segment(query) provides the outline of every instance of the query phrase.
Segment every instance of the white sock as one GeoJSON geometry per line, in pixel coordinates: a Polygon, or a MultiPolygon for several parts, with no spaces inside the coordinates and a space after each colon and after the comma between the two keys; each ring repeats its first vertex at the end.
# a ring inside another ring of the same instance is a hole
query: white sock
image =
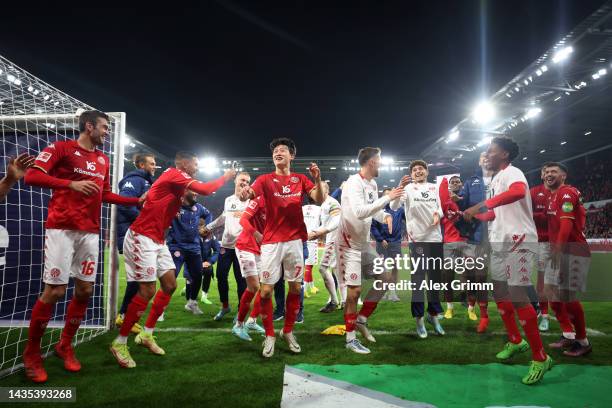
{"type": "Polygon", "coordinates": [[[454,306],[453,307],[453,303],[449,302],[447,302],[447,309],[448,309],[452,310],[454,306]]]}
{"type": "Polygon", "coordinates": [[[348,332],[347,330],[346,335],[346,341],[347,343],[350,342],[356,338],[356,334],[355,331],[348,332]]]}
{"type": "Polygon", "coordinates": [[[152,334],[154,329],[155,328],[149,328],[145,326],[144,327],[144,332],[147,334],[152,334]]]}
{"type": "Polygon", "coordinates": [[[250,317],[247,320],[247,324],[251,324],[256,323],[256,318],[250,317]]]}
{"type": "Polygon", "coordinates": [[[358,315],[357,320],[357,322],[362,323],[367,323],[367,317],[360,315],[358,315]]]}
{"type": "Polygon", "coordinates": [[[417,317],[416,320],[417,325],[421,326],[424,325],[424,320],[423,322],[424,318],[422,317],[417,317]]]}
{"type": "Polygon", "coordinates": [[[474,310],[474,306],[470,305],[468,305],[468,311],[473,311],[474,310]]]}
{"type": "Polygon", "coordinates": [[[333,303],[337,304],[338,303],[338,299],[335,288],[335,284],[333,278],[331,274],[328,270],[327,267],[321,266],[320,268],[320,272],[323,278],[325,286],[327,290],[330,295],[331,299],[330,299],[333,303]]]}
{"type": "Polygon", "coordinates": [[[585,339],[576,339],[576,340],[581,346],[585,347],[589,345],[589,342],[587,338],[583,338],[585,339]]]}
{"type": "Polygon", "coordinates": [[[574,340],[575,338],[575,333],[571,332],[563,332],[562,334],[564,338],[571,340],[574,340]]]}
{"type": "Polygon", "coordinates": [[[549,315],[547,314],[542,314],[542,318],[544,318],[548,319],[549,317],[549,315]]]}
{"type": "Polygon", "coordinates": [[[127,344],[128,338],[128,336],[124,336],[118,335],[115,341],[120,344],[127,344]]]}

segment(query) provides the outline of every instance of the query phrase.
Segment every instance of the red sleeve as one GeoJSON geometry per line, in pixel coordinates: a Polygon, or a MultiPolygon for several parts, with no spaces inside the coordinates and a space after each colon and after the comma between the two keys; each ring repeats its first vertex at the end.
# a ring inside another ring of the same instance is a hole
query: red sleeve
{"type": "Polygon", "coordinates": [[[573,228],[573,220],[569,218],[563,218],[563,216],[560,220],[560,225],[557,237],[557,243],[567,243],[571,232],[573,228]]]}
{"type": "Polygon", "coordinates": [[[188,189],[202,195],[210,195],[221,187],[226,181],[225,177],[222,176],[217,179],[210,182],[206,182],[206,183],[195,180],[191,181],[187,186],[188,189]]]}
{"type": "Polygon", "coordinates": [[[113,204],[125,206],[134,206],[138,205],[139,201],[139,197],[127,197],[119,195],[107,190],[102,193],[102,202],[113,204]]]}
{"type": "Polygon", "coordinates": [[[252,184],[251,187],[254,192],[255,197],[261,196],[264,194],[263,190],[263,186],[265,183],[265,175],[261,175],[263,176],[259,176],[252,184]]]}
{"type": "Polygon", "coordinates": [[[302,181],[303,191],[307,193],[308,195],[313,190],[315,186],[314,184],[307,176],[300,174],[302,181]]]}
{"type": "Polygon", "coordinates": [[[485,201],[486,208],[492,209],[500,206],[510,204],[519,200],[525,197],[526,191],[526,185],[522,182],[515,182],[509,186],[508,190],[492,198],[485,201]]]}
{"type": "Polygon", "coordinates": [[[34,162],[34,167],[38,167],[46,173],[50,173],[57,163],[63,158],[65,149],[64,148],[64,142],[58,142],[56,143],[51,143],[39,153],[34,162]]]}
{"type": "Polygon", "coordinates": [[[243,228],[243,232],[250,234],[256,231],[255,227],[251,223],[252,217],[258,212],[259,208],[259,203],[257,199],[252,199],[249,203],[247,207],[243,212],[239,222],[243,228]]]}
{"type": "Polygon", "coordinates": [[[47,173],[40,168],[35,167],[27,170],[25,176],[25,183],[34,186],[53,189],[66,189],[70,187],[71,180],[62,179],[48,175],[47,173]]]}
{"type": "Polygon", "coordinates": [[[482,221],[491,221],[495,219],[495,214],[493,210],[489,210],[489,211],[483,213],[479,213],[474,216],[476,218],[482,221]]]}

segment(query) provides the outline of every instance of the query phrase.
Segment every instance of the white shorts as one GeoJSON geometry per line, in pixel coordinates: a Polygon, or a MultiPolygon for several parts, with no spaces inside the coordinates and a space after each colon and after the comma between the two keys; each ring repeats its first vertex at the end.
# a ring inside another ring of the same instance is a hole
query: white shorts
{"type": "Polygon", "coordinates": [[[260,283],[272,285],[279,281],[281,276],[281,265],[283,266],[284,272],[284,279],[289,282],[301,282],[303,278],[304,261],[303,256],[303,243],[301,239],[291,241],[268,244],[261,245],[261,264],[260,283]]]}
{"type": "Polygon", "coordinates": [[[67,285],[70,277],[89,282],[95,282],[98,268],[98,260],[100,240],[99,234],[81,231],[56,229],[46,229],[45,234],[44,268],[43,277],[43,282],[47,284],[56,285],[67,285]]]}
{"type": "Polygon", "coordinates": [[[544,278],[544,284],[557,286],[561,289],[577,292],[585,292],[586,290],[588,273],[591,261],[591,257],[580,256],[569,254],[563,254],[560,267],[553,269],[550,261],[546,266],[544,278]]]}
{"type": "Polygon", "coordinates": [[[321,267],[335,267],[336,261],[336,246],[334,242],[327,242],[324,249],[324,253],[321,262],[321,267]]]}
{"type": "Polygon", "coordinates": [[[361,286],[362,277],[373,277],[374,273],[374,260],[379,257],[371,246],[367,244],[366,248],[362,251],[347,247],[342,245],[338,245],[337,264],[338,275],[342,279],[344,284],[351,286],[361,286]]]}
{"type": "Polygon", "coordinates": [[[153,282],[162,276],[167,272],[176,268],[169,250],[165,244],[160,244],[145,236],[134,232],[128,228],[124,241],[123,250],[125,261],[125,266],[128,282],[134,281],[141,282],[153,282]]]}
{"type": "Polygon", "coordinates": [[[250,276],[259,276],[259,272],[261,269],[261,260],[260,255],[255,254],[251,252],[239,250],[237,247],[235,250],[237,256],[241,271],[242,277],[246,278],[250,276]]]}
{"type": "Polygon", "coordinates": [[[305,265],[308,265],[313,266],[318,264],[318,241],[307,241],[308,257],[305,261],[305,265]]]}
{"type": "Polygon", "coordinates": [[[512,251],[491,251],[491,262],[490,266],[491,276],[493,280],[502,281],[507,281],[509,286],[528,286],[532,285],[531,278],[531,272],[534,262],[536,254],[528,249],[528,245],[522,245],[512,251]]]}
{"type": "Polygon", "coordinates": [[[550,244],[549,242],[538,242],[538,255],[537,260],[538,272],[544,272],[546,269],[548,264],[550,264],[551,257],[550,244]]]}

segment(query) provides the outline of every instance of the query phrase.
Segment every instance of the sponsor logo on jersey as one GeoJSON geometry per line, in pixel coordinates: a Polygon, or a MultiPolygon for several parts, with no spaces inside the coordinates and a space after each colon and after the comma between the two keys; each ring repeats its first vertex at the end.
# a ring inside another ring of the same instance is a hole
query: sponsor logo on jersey
{"type": "Polygon", "coordinates": [[[78,150],[75,150],[74,153],[74,155],[81,157],[82,157],[82,156],[78,150]]]}
{"type": "Polygon", "coordinates": [[[96,170],[96,166],[94,162],[86,161],[86,164],[87,170],[91,171],[95,171],[96,170]]]}
{"type": "Polygon", "coordinates": [[[297,183],[299,181],[298,177],[293,176],[293,177],[290,178],[290,182],[293,183],[297,183]]]}
{"type": "Polygon", "coordinates": [[[105,158],[102,156],[98,156],[97,160],[101,165],[105,165],[106,163],[105,158]]]}
{"type": "Polygon", "coordinates": [[[45,151],[41,152],[40,152],[36,159],[37,161],[46,162],[51,158],[52,154],[48,152],[43,152],[45,151]]]}
{"type": "Polygon", "coordinates": [[[131,182],[127,181],[129,182],[127,182],[122,186],[125,188],[129,188],[134,189],[134,187],[131,182]]]}
{"type": "Polygon", "coordinates": [[[291,192],[290,186],[288,185],[284,186],[282,186],[282,190],[283,194],[287,194],[291,192]]]}
{"type": "Polygon", "coordinates": [[[562,208],[563,212],[567,213],[572,212],[574,208],[572,203],[570,202],[565,202],[564,204],[563,202],[562,208]]]}

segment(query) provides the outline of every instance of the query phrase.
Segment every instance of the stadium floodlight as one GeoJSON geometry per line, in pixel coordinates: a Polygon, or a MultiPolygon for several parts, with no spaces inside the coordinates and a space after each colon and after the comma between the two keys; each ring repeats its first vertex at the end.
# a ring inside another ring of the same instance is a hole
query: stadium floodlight
{"type": "Polygon", "coordinates": [[[524,80],[524,84],[527,85],[529,84],[528,80],[524,80]]]}
{"type": "Polygon", "coordinates": [[[199,171],[209,174],[215,173],[219,171],[218,162],[217,164],[217,159],[213,157],[204,157],[199,160],[199,171]]]}
{"type": "Polygon", "coordinates": [[[555,102],[561,99],[562,97],[561,96],[557,96],[554,100],[555,102]]]}
{"type": "Polygon", "coordinates": [[[330,170],[336,170],[336,167],[330,167],[330,170]]]}
{"type": "Polygon", "coordinates": [[[583,134],[586,136],[590,135],[592,132],[591,131],[587,131],[583,134]]]}
{"type": "Polygon", "coordinates": [[[10,74],[8,74],[7,77],[8,82],[13,83],[15,82],[16,78],[14,75],[10,74]]]}
{"type": "Polygon", "coordinates": [[[259,168],[257,167],[253,167],[252,170],[255,171],[259,171],[259,168]]]}
{"type": "Polygon", "coordinates": [[[543,65],[541,68],[541,70],[544,74],[545,71],[546,73],[548,69],[546,65],[543,65]]]}
{"type": "Polygon", "coordinates": [[[394,163],[394,159],[390,157],[381,157],[381,163],[384,165],[388,165],[394,163]]]}
{"type": "Polygon", "coordinates": [[[568,141],[563,141],[559,144],[561,145],[565,145],[567,142],[568,141]]]}
{"type": "Polygon", "coordinates": [[[568,58],[569,56],[573,51],[573,47],[569,46],[565,47],[557,52],[553,57],[552,61],[556,64],[561,62],[568,58]]]}
{"type": "Polygon", "coordinates": [[[592,75],[592,77],[595,81],[596,80],[600,78],[600,74],[598,73],[596,73],[592,75]]]}
{"type": "Polygon", "coordinates": [[[542,151],[541,149],[539,153],[542,154],[546,152],[546,149],[542,149],[542,151]]]}
{"type": "Polygon", "coordinates": [[[485,124],[491,122],[495,118],[496,112],[494,106],[490,103],[485,101],[478,104],[474,109],[472,113],[473,118],[477,123],[481,124],[485,124]]]}
{"type": "Polygon", "coordinates": [[[601,69],[597,72],[602,76],[606,75],[607,74],[607,70],[604,68],[601,69]]]}
{"type": "Polygon", "coordinates": [[[527,160],[527,157],[526,156],[522,158],[523,161],[527,160]]]}
{"type": "Polygon", "coordinates": [[[537,76],[541,76],[543,73],[541,69],[537,69],[535,72],[537,76]]]}
{"type": "Polygon", "coordinates": [[[538,107],[531,107],[527,112],[525,116],[526,119],[530,119],[535,117],[539,115],[542,111],[542,109],[538,107]]]}
{"type": "Polygon", "coordinates": [[[459,130],[455,129],[449,134],[447,141],[448,142],[452,141],[457,140],[460,134],[459,130]]]}

